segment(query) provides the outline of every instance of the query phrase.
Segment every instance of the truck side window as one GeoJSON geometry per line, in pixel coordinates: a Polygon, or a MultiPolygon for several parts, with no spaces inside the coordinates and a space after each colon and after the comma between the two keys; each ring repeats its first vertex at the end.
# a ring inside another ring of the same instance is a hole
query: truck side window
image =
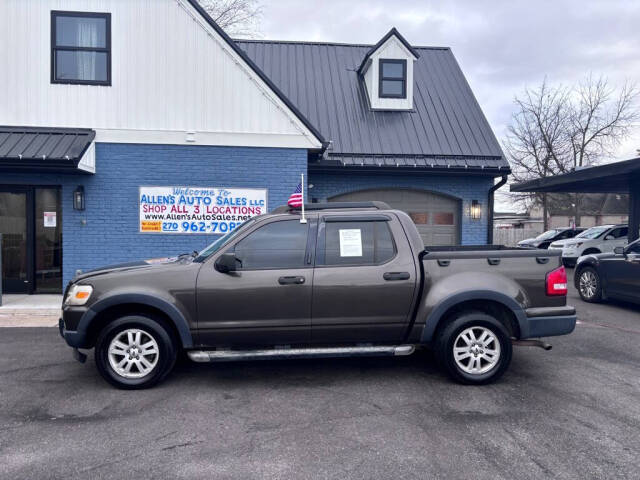
{"type": "Polygon", "coordinates": [[[240,241],[235,246],[235,255],[242,262],[239,266],[239,270],[283,269],[294,268],[304,268],[307,238],[308,224],[303,224],[296,220],[289,221],[276,221],[259,228],[240,241]]]}
{"type": "Polygon", "coordinates": [[[396,251],[395,246],[388,222],[384,221],[371,221],[369,222],[329,222],[325,224],[324,237],[324,255],[320,255],[318,259],[320,265],[372,265],[386,262],[395,256],[396,251]]]}

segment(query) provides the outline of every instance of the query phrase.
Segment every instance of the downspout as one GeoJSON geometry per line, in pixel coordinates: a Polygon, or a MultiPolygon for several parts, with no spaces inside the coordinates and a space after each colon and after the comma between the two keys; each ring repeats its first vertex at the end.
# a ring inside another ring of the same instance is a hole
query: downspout
{"type": "Polygon", "coordinates": [[[493,244],[493,234],[494,212],[494,195],[495,191],[507,183],[508,175],[503,175],[500,181],[492,187],[490,188],[488,196],[488,216],[487,243],[489,245],[493,244]]]}

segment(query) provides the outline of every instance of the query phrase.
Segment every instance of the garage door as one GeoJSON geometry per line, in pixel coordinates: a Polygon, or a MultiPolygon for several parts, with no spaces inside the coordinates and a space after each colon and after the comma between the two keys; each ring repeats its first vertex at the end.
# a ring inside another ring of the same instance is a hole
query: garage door
{"type": "Polygon", "coordinates": [[[355,201],[382,201],[387,203],[393,208],[407,212],[411,217],[416,225],[425,245],[453,245],[459,243],[458,238],[460,215],[459,201],[434,193],[415,190],[393,189],[379,189],[362,191],[345,194],[330,198],[329,201],[338,201],[342,202],[355,201]]]}

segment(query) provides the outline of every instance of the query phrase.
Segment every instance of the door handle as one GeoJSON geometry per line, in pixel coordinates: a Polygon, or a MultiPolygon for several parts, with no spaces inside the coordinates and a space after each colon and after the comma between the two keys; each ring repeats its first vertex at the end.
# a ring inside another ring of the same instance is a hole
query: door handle
{"type": "Polygon", "coordinates": [[[440,259],[437,260],[438,265],[442,267],[446,267],[450,265],[450,260],[440,259]]]}
{"type": "Polygon", "coordinates": [[[278,278],[278,283],[282,285],[299,284],[304,284],[305,280],[305,276],[283,276],[278,278]]]}
{"type": "Polygon", "coordinates": [[[488,264],[493,266],[501,264],[500,263],[500,258],[493,258],[489,257],[491,258],[487,258],[488,264]]]}
{"type": "Polygon", "coordinates": [[[407,272],[385,272],[383,275],[384,280],[391,281],[403,280],[407,280],[410,278],[410,274],[407,272]]]}

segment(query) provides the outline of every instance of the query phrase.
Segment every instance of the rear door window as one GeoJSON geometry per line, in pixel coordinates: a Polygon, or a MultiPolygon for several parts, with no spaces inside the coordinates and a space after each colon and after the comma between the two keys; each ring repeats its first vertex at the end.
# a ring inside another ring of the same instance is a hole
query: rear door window
{"type": "Polygon", "coordinates": [[[317,264],[326,266],[345,265],[374,265],[387,262],[395,256],[396,249],[390,229],[387,221],[339,221],[324,223],[324,228],[320,229],[318,244],[318,253],[317,264]]]}

